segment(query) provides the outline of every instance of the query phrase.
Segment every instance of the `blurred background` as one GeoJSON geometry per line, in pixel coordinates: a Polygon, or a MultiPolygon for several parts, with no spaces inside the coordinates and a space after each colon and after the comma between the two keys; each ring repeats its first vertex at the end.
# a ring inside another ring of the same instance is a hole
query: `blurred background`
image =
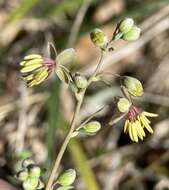
{"type": "MultiPolygon", "coordinates": [[[[136,100],[137,104],[145,110],[158,113],[159,117],[153,121],[152,126],[154,130],[154,135],[148,135],[144,141],[137,144],[131,142],[128,136],[122,133],[123,120],[111,128],[108,124],[114,112],[113,105],[101,112],[96,118],[102,125],[101,131],[95,136],[81,136],[71,141],[62,161],[61,169],[75,168],[78,174],[75,184],[75,190],[156,190],[169,189],[169,107],[169,0],[163,0],[47,0],[0,0],[0,178],[5,180],[16,186],[18,185],[13,177],[17,159],[31,156],[48,173],[52,163],[62,143],[74,109],[75,101],[68,87],[60,83],[56,76],[36,87],[27,89],[20,76],[18,64],[24,56],[30,53],[40,53],[45,55],[48,41],[53,42],[59,52],[68,47],[74,47],[77,52],[77,58],[75,63],[68,67],[73,71],[79,71],[88,76],[93,70],[98,60],[99,53],[90,40],[89,34],[92,29],[98,27],[111,36],[118,21],[126,17],[132,17],[142,30],[141,38],[135,42],[131,43],[120,41],[114,44],[116,51],[107,55],[103,64],[102,71],[137,77],[144,85],[145,93],[143,97],[136,100]]],[[[79,118],[79,123],[88,117],[99,108],[106,104],[112,105],[113,97],[119,95],[119,84],[113,77],[109,77],[112,87],[99,83],[91,86],[87,93],[79,118]]]]}

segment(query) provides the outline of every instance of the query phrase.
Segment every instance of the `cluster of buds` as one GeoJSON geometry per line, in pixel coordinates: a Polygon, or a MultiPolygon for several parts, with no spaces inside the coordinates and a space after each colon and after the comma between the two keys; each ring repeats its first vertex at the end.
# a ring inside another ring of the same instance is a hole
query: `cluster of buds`
{"type": "Polygon", "coordinates": [[[93,30],[90,34],[91,41],[98,47],[104,50],[108,47],[109,50],[114,50],[114,49],[111,44],[111,43],[113,40],[117,40],[122,39],[126,41],[134,41],[138,39],[140,37],[141,29],[135,25],[133,19],[129,18],[125,18],[127,19],[122,20],[117,26],[113,35],[112,39],[110,41],[107,36],[102,30],[97,28],[93,30]]]}
{"type": "Polygon", "coordinates": [[[35,164],[33,160],[29,158],[28,158],[22,161],[22,169],[18,172],[16,176],[19,181],[22,182],[23,189],[26,190],[39,190],[44,188],[44,184],[41,180],[40,178],[41,174],[41,168],[36,165],[35,164]]]}
{"type": "Polygon", "coordinates": [[[59,176],[55,184],[56,184],[57,188],[56,186],[56,190],[68,190],[73,188],[72,184],[74,183],[76,176],[76,171],[72,169],[69,169],[67,170],[62,174],[59,176]]]}
{"type": "Polygon", "coordinates": [[[125,97],[122,97],[118,98],[117,102],[116,102],[118,110],[126,117],[125,122],[124,128],[124,132],[129,134],[131,140],[138,143],[139,137],[142,141],[146,135],[144,130],[146,129],[149,133],[153,133],[153,130],[150,125],[151,121],[147,118],[150,117],[155,117],[159,116],[157,114],[144,111],[134,105],[132,101],[132,97],[138,97],[143,95],[143,87],[141,83],[138,79],[132,77],[124,76],[126,77],[121,77],[123,78],[122,85],[123,93],[125,97]]]}
{"type": "Polygon", "coordinates": [[[115,31],[115,33],[113,37],[113,39],[117,40],[118,39],[122,39],[128,41],[134,41],[138,39],[140,37],[141,29],[135,25],[133,19],[129,18],[125,18],[127,19],[122,20],[117,27],[115,31]]]}

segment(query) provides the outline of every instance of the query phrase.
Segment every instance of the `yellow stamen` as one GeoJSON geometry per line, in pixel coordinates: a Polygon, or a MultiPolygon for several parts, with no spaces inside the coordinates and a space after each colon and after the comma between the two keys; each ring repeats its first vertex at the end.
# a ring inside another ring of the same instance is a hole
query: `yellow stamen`
{"type": "Polygon", "coordinates": [[[144,117],[140,116],[141,121],[144,127],[151,133],[153,133],[153,131],[151,127],[147,122],[148,121],[144,120],[144,117]]]}
{"type": "Polygon", "coordinates": [[[21,65],[19,66],[24,66],[26,62],[27,61],[23,61],[19,63],[21,65]]]}
{"type": "Polygon", "coordinates": [[[143,130],[141,126],[137,124],[138,121],[135,122],[135,123],[137,131],[137,134],[140,139],[143,140],[143,136],[144,138],[142,131],[143,130]]]}
{"type": "Polygon", "coordinates": [[[135,122],[137,126],[138,130],[142,137],[145,137],[146,136],[142,126],[141,125],[141,124],[137,119],[136,122],[135,122]]]}
{"type": "Polygon", "coordinates": [[[37,58],[42,58],[42,56],[38,54],[31,54],[26,56],[25,55],[24,60],[36,59],[37,58]]]}
{"type": "Polygon", "coordinates": [[[147,112],[144,111],[143,114],[148,117],[158,117],[158,114],[147,112]]]}
{"type": "Polygon", "coordinates": [[[125,122],[124,129],[124,133],[126,133],[128,128],[129,122],[129,120],[126,120],[125,122]]]}
{"type": "Polygon", "coordinates": [[[33,80],[27,84],[28,86],[29,87],[33,87],[31,86],[37,85],[37,84],[36,80],[33,80]]]}
{"type": "Polygon", "coordinates": [[[142,113],[139,115],[144,118],[145,121],[149,124],[152,122],[142,113]]]}
{"type": "Polygon", "coordinates": [[[132,132],[132,125],[129,121],[128,127],[129,131],[129,135],[132,141],[134,141],[133,135],[132,132]]]}
{"type": "Polygon", "coordinates": [[[131,128],[132,135],[135,142],[138,142],[138,138],[136,126],[134,122],[133,121],[131,128]]]}
{"type": "Polygon", "coordinates": [[[43,69],[45,68],[41,69],[41,71],[37,72],[36,76],[35,74],[35,79],[37,83],[38,84],[42,82],[48,75],[48,73],[47,69],[43,69]]]}
{"type": "Polygon", "coordinates": [[[34,75],[32,74],[29,75],[25,77],[23,77],[24,80],[29,81],[33,79],[34,75]]]}
{"type": "Polygon", "coordinates": [[[43,60],[41,59],[37,59],[33,60],[26,62],[24,66],[21,70],[21,73],[24,73],[32,71],[42,66],[42,64],[43,60]]]}

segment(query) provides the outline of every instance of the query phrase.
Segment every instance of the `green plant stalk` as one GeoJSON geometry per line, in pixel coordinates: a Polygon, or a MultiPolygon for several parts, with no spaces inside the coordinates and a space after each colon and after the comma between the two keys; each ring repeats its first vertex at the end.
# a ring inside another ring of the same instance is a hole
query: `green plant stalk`
{"type": "Polygon", "coordinates": [[[77,118],[79,114],[86,90],[91,83],[92,83],[93,79],[97,74],[100,69],[102,62],[105,51],[101,50],[101,54],[99,62],[95,70],[88,80],[88,84],[86,88],[81,92],[81,98],[78,99],[77,102],[74,114],[70,125],[70,129],[67,134],[63,143],[57,156],[51,173],[48,180],[45,190],[49,190],[53,189],[51,188],[54,181],[58,176],[58,169],[63,156],[66,149],[71,138],[72,134],[74,131],[76,127],[76,124],[77,118]]]}

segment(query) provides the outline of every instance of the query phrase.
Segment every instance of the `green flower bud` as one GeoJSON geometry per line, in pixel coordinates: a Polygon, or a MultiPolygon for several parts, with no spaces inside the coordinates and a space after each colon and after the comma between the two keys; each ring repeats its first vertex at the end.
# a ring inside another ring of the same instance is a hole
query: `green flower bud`
{"type": "Polygon", "coordinates": [[[60,176],[59,177],[57,183],[58,183],[62,186],[67,186],[71,185],[74,181],[76,177],[76,171],[72,169],[70,169],[66,171],[60,176]]]}
{"type": "Polygon", "coordinates": [[[133,19],[129,18],[124,19],[120,24],[119,27],[120,32],[122,32],[124,34],[130,31],[134,25],[134,23],[133,19]]]}
{"type": "Polygon", "coordinates": [[[23,170],[19,172],[18,171],[17,176],[18,180],[22,181],[21,182],[25,181],[28,177],[28,171],[27,170],[23,170]]]}
{"type": "Polygon", "coordinates": [[[133,96],[142,96],[143,94],[143,87],[141,82],[137,79],[133,77],[126,76],[125,78],[124,76],[124,85],[128,92],[133,96]]]}
{"type": "Polygon", "coordinates": [[[83,130],[88,133],[94,133],[98,132],[101,128],[101,124],[97,121],[92,121],[86,124],[87,125],[82,126],[82,130],[83,130]]]}
{"type": "Polygon", "coordinates": [[[41,170],[40,167],[34,165],[30,165],[29,170],[29,175],[33,178],[39,178],[41,174],[41,170]]]}
{"type": "Polygon", "coordinates": [[[122,36],[122,39],[128,41],[132,41],[136,40],[140,37],[141,29],[136,26],[133,27],[133,28],[122,36]]]}
{"type": "Polygon", "coordinates": [[[38,185],[38,178],[33,178],[29,177],[26,181],[23,182],[23,186],[24,190],[36,190],[36,188],[38,185]]]}
{"type": "Polygon", "coordinates": [[[97,28],[95,29],[90,33],[90,37],[92,41],[95,45],[99,47],[103,47],[106,46],[108,42],[108,38],[107,37],[103,31],[97,28]]]}
{"type": "Polygon", "coordinates": [[[86,88],[88,83],[87,79],[85,77],[80,75],[80,73],[76,73],[74,77],[74,81],[77,87],[77,88],[82,89],[86,88]]]}
{"type": "Polygon", "coordinates": [[[38,183],[37,189],[40,190],[38,189],[43,189],[45,185],[44,184],[40,179],[38,182],[38,183]]]}
{"type": "Polygon", "coordinates": [[[128,111],[131,105],[131,103],[127,100],[129,99],[124,98],[120,98],[117,103],[117,108],[118,106],[119,111],[123,113],[128,111]]]}
{"type": "Polygon", "coordinates": [[[25,158],[27,159],[23,160],[22,165],[22,167],[26,168],[30,165],[34,164],[34,161],[30,158],[25,158]]]}

